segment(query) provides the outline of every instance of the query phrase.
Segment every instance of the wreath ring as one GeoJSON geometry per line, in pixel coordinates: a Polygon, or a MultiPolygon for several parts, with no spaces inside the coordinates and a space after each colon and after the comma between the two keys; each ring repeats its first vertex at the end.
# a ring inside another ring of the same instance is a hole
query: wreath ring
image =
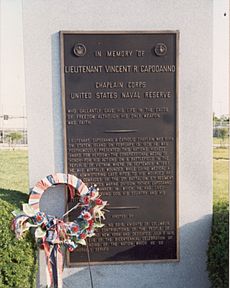
{"type": "Polygon", "coordinates": [[[62,255],[60,245],[67,247],[69,251],[73,251],[79,244],[86,245],[85,238],[94,236],[94,229],[103,227],[101,220],[105,218],[103,209],[107,205],[107,201],[103,201],[100,197],[98,189],[95,185],[88,188],[82,180],[71,174],[57,173],[55,174],[49,175],[41,180],[35,185],[30,194],[28,204],[23,204],[23,211],[12,211],[15,217],[12,223],[12,228],[15,233],[17,238],[21,238],[26,230],[28,230],[32,227],[35,228],[35,237],[38,243],[42,244],[43,249],[44,248],[47,260],[47,282],[49,288],[53,284],[57,287],[62,287],[62,281],[60,265],[57,263],[62,263],[62,255]],[[72,208],[68,211],[60,218],[46,214],[40,210],[40,201],[43,194],[47,189],[58,184],[64,184],[68,186],[70,199],[73,200],[77,195],[79,198],[79,202],[72,208]],[[80,207],[80,214],[71,222],[64,222],[64,216],[78,207],[80,207]]]}
{"type": "Polygon", "coordinates": [[[85,245],[85,238],[95,236],[94,232],[95,228],[100,228],[104,226],[101,222],[102,219],[105,219],[103,210],[107,203],[107,201],[103,201],[100,197],[97,186],[90,186],[89,189],[82,180],[71,174],[57,173],[52,175],[49,175],[41,180],[35,185],[30,194],[28,204],[23,204],[23,213],[19,213],[14,220],[13,225],[17,238],[19,238],[23,235],[24,231],[29,229],[31,227],[37,227],[35,234],[36,241],[41,238],[42,242],[48,242],[52,244],[64,244],[71,252],[79,245],[77,244],[85,245]],[[68,186],[69,190],[70,199],[73,200],[75,196],[79,196],[79,202],[73,208],[63,215],[64,216],[74,209],[80,206],[80,214],[71,222],[64,222],[64,217],[60,218],[52,216],[40,211],[40,201],[43,194],[47,189],[58,184],[64,184],[68,186]]]}

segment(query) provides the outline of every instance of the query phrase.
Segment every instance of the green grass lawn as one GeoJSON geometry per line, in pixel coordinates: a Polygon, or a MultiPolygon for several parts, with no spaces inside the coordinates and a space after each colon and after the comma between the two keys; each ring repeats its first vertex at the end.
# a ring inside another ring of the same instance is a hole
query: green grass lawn
{"type": "Polygon", "coordinates": [[[28,151],[26,150],[0,150],[0,184],[1,188],[16,190],[26,193],[28,193],[28,151]]]}
{"type": "Polygon", "coordinates": [[[0,150],[0,199],[4,200],[21,208],[21,202],[27,202],[29,189],[28,180],[28,150],[0,150]]]}
{"type": "Polygon", "coordinates": [[[228,201],[228,190],[229,160],[228,162],[229,156],[229,150],[226,148],[214,148],[213,151],[213,196],[214,204],[219,201],[228,201]]]}
{"type": "Polygon", "coordinates": [[[214,203],[220,201],[228,201],[228,161],[224,160],[213,160],[213,197],[214,203]]]}
{"type": "Polygon", "coordinates": [[[28,203],[28,152],[24,150],[0,150],[0,260],[0,287],[13,288],[11,287],[20,288],[33,288],[36,286],[37,262],[37,250],[32,235],[29,234],[24,238],[18,241],[10,229],[13,217],[12,212],[17,208],[22,209],[22,203],[28,203]]]}
{"type": "MultiPolygon", "coordinates": [[[[27,199],[27,195],[29,190],[28,179],[28,154],[27,150],[0,150],[0,198],[9,202],[17,204],[18,201],[27,199]]],[[[214,203],[223,200],[228,202],[228,161],[229,153],[227,148],[213,148],[213,191],[214,203]]]]}
{"type": "Polygon", "coordinates": [[[228,140],[227,136],[226,139],[225,137],[223,141],[222,139],[217,137],[213,137],[213,144],[218,145],[227,145],[229,140],[228,140]]]}
{"type": "Polygon", "coordinates": [[[229,217],[229,198],[228,194],[229,188],[229,151],[225,145],[225,149],[221,146],[213,149],[213,211],[212,226],[207,253],[207,268],[210,280],[213,288],[229,288],[229,217]]]}
{"type": "Polygon", "coordinates": [[[226,148],[220,147],[222,148],[217,147],[219,148],[214,148],[213,151],[213,159],[217,160],[219,159],[228,160],[229,158],[229,150],[226,148]]]}

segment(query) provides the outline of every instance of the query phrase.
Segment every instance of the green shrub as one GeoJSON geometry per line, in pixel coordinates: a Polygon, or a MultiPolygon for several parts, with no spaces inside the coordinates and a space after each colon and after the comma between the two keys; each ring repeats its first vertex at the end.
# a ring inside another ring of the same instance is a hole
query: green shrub
{"type": "Polygon", "coordinates": [[[12,220],[14,216],[10,213],[17,207],[0,199],[0,288],[6,287],[15,288],[30,288],[35,287],[35,280],[37,271],[36,258],[36,249],[34,241],[32,236],[29,232],[22,240],[17,240],[14,235],[10,228],[12,220]]]}
{"type": "Polygon", "coordinates": [[[214,204],[212,228],[209,244],[208,253],[208,261],[207,266],[209,274],[209,278],[212,284],[213,288],[229,288],[229,273],[228,275],[229,269],[229,206],[227,202],[220,202],[214,204]]]}

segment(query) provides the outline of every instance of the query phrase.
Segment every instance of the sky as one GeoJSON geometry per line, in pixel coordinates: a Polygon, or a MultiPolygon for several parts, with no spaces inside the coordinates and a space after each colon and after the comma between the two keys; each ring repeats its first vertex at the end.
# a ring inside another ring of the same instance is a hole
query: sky
{"type": "Polygon", "coordinates": [[[214,14],[213,37],[213,75],[214,79],[213,84],[213,112],[219,116],[223,114],[229,114],[229,0],[214,0],[214,14]]]}
{"type": "MultiPolygon", "coordinates": [[[[0,65],[0,116],[5,114],[17,117],[22,116],[26,114],[25,93],[24,65],[23,50],[22,14],[22,9],[21,0],[0,0],[1,8],[0,13],[0,65]]],[[[17,126],[14,128],[23,128],[26,124],[24,118],[17,118],[9,121],[4,121],[5,129],[9,126],[17,126]]],[[[3,121],[0,117],[0,126],[3,121]]]]}
{"type": "MultiPolygon", "coordinates": [[[[0,0],[1,5],[0,16],[0,61],[0,115],[7,114],[17,116],[22,116],[26,114],[25,87],[24,70],[23,47],[22,13],[22,7],[21,0],[0,0]]],[[[224,114],[229,114],[229,27],[228,23],[229,19],[229,5],[228,0],[214,0],[213,50],[214,54],[213,61],[213,75],[214,79],[213,86],[213,110],[217,116],[224,114]]],[[[15,121],[22,126],[25,123],[19,119],[15,121]]]]}

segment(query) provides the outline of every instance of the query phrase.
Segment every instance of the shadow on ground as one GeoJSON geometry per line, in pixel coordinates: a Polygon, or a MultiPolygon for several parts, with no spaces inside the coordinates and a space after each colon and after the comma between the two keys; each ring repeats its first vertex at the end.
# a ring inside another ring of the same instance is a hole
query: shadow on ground
{"type": "Polygon", "coordinates": [[[28,195],[20,191],[7,189],[0,188],[0,199],[1,199],[9,203],[14,205],[19,208],[21,208],[21,204],[27,202],[28,200],[28,195]]]}

